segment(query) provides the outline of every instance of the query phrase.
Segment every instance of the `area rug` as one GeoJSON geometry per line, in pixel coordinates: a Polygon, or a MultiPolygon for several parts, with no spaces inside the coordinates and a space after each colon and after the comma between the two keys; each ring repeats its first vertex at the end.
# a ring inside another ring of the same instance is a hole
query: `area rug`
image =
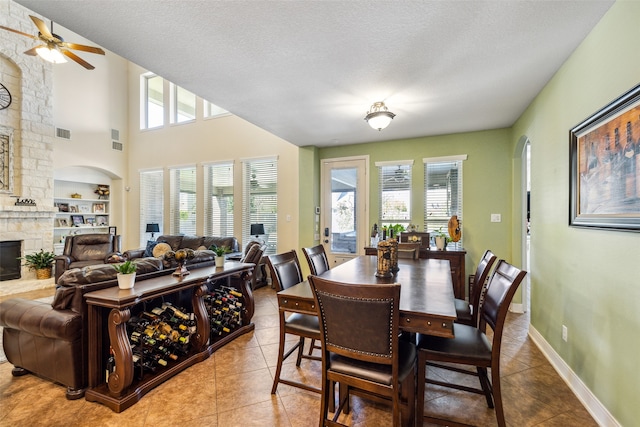
{"type": "MultiPolygon", "coordinates": [[[[0,327],[0,363],[4,363],[8,361],[7,360],[4,352],[3,339],[3,329],[4,328],[0,327]]],[[[53,301],[53,296],[48,296],[50,297],[39,298],[41,299],[37,299],[34,301],[41,301],[47,303],[52,303],[53,301]]]]}

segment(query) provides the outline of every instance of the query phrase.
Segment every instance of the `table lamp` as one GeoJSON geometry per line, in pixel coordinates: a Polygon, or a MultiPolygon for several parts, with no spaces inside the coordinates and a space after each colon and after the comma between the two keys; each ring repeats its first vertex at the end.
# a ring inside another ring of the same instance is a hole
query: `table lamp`
{"type": "Polygon", "coordinates": [[[159,224],[157,223],[149,223],[147,224],[146,225],[146,231],[147,233],[151,233],[151,238],[153,241],[154,237],[154,233],[160,231],[159,228],[159,224]]]}

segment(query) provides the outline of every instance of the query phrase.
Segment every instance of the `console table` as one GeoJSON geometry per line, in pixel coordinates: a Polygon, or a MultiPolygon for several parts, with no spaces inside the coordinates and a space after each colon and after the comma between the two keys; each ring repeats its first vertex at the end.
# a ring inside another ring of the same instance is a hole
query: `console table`
{"type": "Polygon", "coordinates": [[[89,371],[89,388],[86,392],[86,399],[104,404],[116,412],[121,412],[139,401],[142,396],[158,385],[190,366],[206,359],[216,350],[240,335],[252,331],[255,327],[251,320],[254,309],[254,303],[250,283],[253,264],[226,261],[222,268],[208,267],[192,270],[189,275],[181,277],[168,275],[136,282],[134,288],[125,290],[114,287],[88,293],[84,296],[88,305],[89,349],[88,367],[89,371]],[[138,304],[161,297],[169,297],[185,292],[191,294],[191,302],[196,321],[196,331],[191,337],[191,352],[155,374],[147,374],[140,380],[134,380],[133,354],[127,334],[126,323],[131,318],[131,309],[138,304]],[[243,322],[241,327],[215,341],[210,340],[210,325],[203,298],[209,290],[207,285],[228,278],[232,275],[241,275],[240,291],[244,298],[243,322]],[[109,352],[109,346],[114,350],[115,370],[105,383],[105,357],[109,352]]]}
{"type": "MultiPolygon", "coordinates": [[[[436,259],[449,260],[450,264],[453,286],[455,298],[461,299],[465,299],[465,260],[466,250],[445,250],[441,251],[434,248],[421,247],[419,251],[419,258],[424,259],[436,259]]],[[[365,247],[365,255],[377,256],[377,248],[373,247],[365,247]]]]}

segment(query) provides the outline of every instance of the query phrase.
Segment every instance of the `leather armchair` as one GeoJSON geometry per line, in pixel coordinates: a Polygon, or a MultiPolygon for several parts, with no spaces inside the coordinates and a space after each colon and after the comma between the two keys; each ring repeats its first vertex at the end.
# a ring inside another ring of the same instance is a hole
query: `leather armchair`
{"type": "Polygon", "coordinates": [[[74,268],[81,268],[90,265],[105,264],[108,258],[115,253],[119,253],[121,249],[121,236],[115,236],[108,234],[102,233],[100,234],[79,234],[66,237],[63,254],[55,257],[55,279],[56,283],[62,274],[67,270],[74,268]]]}

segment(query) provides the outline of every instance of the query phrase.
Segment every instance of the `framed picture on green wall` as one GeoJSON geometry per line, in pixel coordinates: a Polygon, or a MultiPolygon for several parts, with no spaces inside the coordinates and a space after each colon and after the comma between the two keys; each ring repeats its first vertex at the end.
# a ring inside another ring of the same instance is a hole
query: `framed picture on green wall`
{"type": "Polygon", "coordinates": [[[577,227],[589,227],[605,229],[613,229],[640,232],[640,84],[570,130],[570,212],[569,225],[577,227]]]}

